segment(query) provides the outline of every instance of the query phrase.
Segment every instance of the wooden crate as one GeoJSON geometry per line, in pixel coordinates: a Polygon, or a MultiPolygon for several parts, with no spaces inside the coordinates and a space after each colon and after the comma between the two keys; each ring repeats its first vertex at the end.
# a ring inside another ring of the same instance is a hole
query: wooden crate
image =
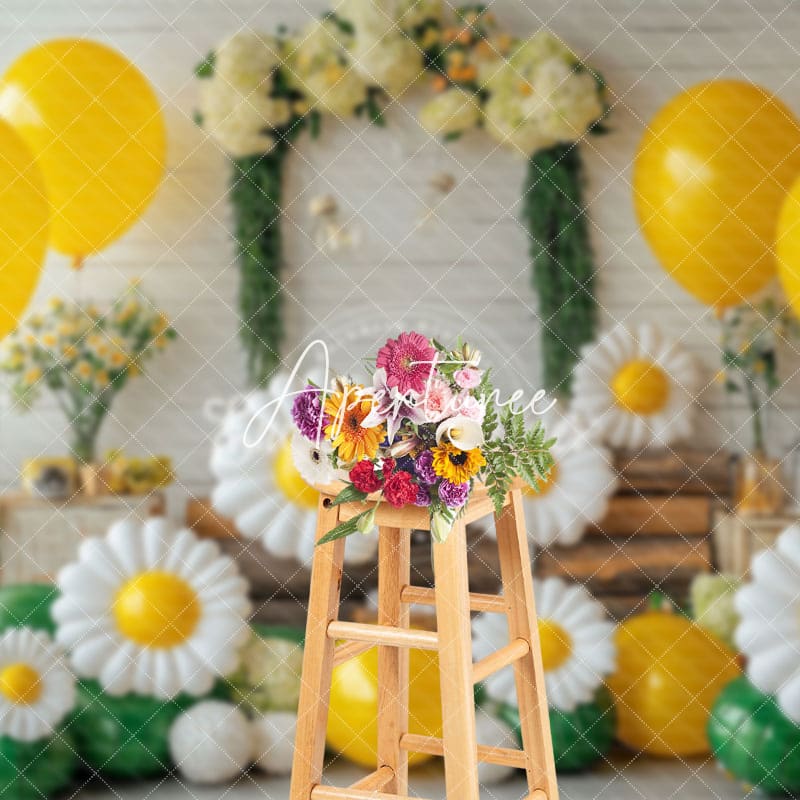
{"type": "Polygon", "coordinates": [[[690,581],[698,573],[714,570],[711,534],[715,509],[727,506],[730,495],[730,465],[727,455],[694,450],[662,451],[615,455],[615,465],[620,475],[618,492],[611,500],[607,514],[599,524],[588,529],[583,540],[575,547],[551,547],[536,554],[535,573],[539,576],[559,576],[582,583],[604,602],[613,615],[622,617],[642,608],[647,596],[657,589],[681,603],[686,601],[690,581]]]}
{"type": "MultiPolygon", "coordinates": [[[[279,559],[264,550],[259,542],[241,537],[232,521],[214,511],[207,498],[195,498],[188,501],[186,511],[186,523],[201,537],[214,539],[224,551],[234,558],[250,584],[258,620],[272,623],[304,624],[309,590],[310,571],[294,559],[279,559]]],[[[485,525],[468,526],[468,545],[470,553],[470,589],[475,592],[494,593],[500,590],[500,573],[496,542],[487,536],[485,525]]],[[[342,616],[348,616],[350,611],[362,604],[366,595],[377,588],[377,569],[373,563],[362,565],[345,565],[342,587],[342,597],[345,604],[342,616]]],[[[413,581],[415,585],[432,586],[431,544],[430,533],[414,532],[412,536],[411,556],[413,581]]]]}
{"type": "Polygon", "coordinates": [[[714,515],[713,528],[713,546],[714,560],[719,571],[739,577],[748,577],[752,557],[761,550],[772,546],[781,532],[791,525],[798,523],[799,513],[787,513],[765,516],[758,516],[734,513],[726,509],[718,509],[714,515]]]}
{"type": "Polygon", "coordinates": [[[139,496],[106,495],[91,497],[79,493],[68,500],[50,501],[18,492],[0,495],[0,583],[7,584],[29,582],[51,582],[62,567],[74,559],[81,542],[88,537],[105,535],[111,524],[120,519],[129,518],[140,520],[164,513],[164,497],[160,492],[139,496]]]}

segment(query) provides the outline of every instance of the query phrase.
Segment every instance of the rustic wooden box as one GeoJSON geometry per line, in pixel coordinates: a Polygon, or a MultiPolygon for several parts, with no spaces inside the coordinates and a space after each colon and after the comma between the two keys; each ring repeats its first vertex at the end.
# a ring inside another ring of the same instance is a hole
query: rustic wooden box
{"type": "Polygon", "coordinates": [[[51,501],[20,493],[0,494],[0,583],[7,584],[26,582],[51,582],[60,568],[74,559],[81,542],[87,537],[104,535],[112,523],[120,519],[131,517],[141,520],[164,513],[164,496],[157,492],[152,494],[123,496],[107,495],[90,497],[79,493],[68,500],[51,501]]]}
{"type": "Polygon", "coordinates": [[[552,547],[537,553],[534,572],[540,576],[559,576],[581,582],[605,603],[611,613],[620,618],[642,608],[652,591],[661,591],[681,603],[685,602],[689,583],[698,572],[711,572],[714,568],[711,536],[713,516],[716,508],[727,506],[731,492],[730,465],[728,455],[688,449],[670,451],[644,451],[636,454],[620,453],[615,456],[615,466],[619,474],[619,488],[602,523],[588,530],[583,540],[575,547],[552,547]]]}

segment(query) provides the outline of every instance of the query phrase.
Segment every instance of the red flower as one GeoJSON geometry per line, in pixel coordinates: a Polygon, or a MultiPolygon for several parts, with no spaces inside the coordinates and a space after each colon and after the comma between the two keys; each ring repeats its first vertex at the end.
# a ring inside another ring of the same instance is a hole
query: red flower
{"type": "Polygon", "coordinates": [[[417,495],[417,485],[413,482],[411,474],[405,471],[398,471],[386,478],[384,486],[383,495],[387,502],[394,507],[399,508],[415,502],[417,495]]]}
{"type": "Polygon", "coordinates": [[[382,459],[382,467],[381,467],[384,478],[388,478],[391,473],[395,470],[396,464],[396,459],[389,457],[382,459]]]}
{"type": "Polygon", "coordinates": [[[357,490],[364,492],[368,494],[381,488],[383,484],[382,479],[377,476],[373,463],[369,460],[365,459],[358,462],[349,472],[349,478],[357,490]]]}

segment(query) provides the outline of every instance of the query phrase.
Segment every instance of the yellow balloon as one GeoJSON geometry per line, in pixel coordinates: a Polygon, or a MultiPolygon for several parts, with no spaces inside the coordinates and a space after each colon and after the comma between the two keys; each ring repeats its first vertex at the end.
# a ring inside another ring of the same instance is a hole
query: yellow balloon
{"type": "Polygon", "coordinates": [[[12,64],[0,82],[0,114],[14,126],[36,157],[43,172],[53,210],[50,244],[59,251],[72,256],[78,261],[108,245],[130,227],[146,208],[161,180],[164,171],[165,131],[160,106],[151,87],[140,71],[119,53],[99,43],[80,39],[58,39],[34,47],[12,64]]]}
{"type": "Polygon", "coordinates": [[[38,282],[48,242],[50,209],[41,172],[31,152],[14,130],[0,119],[0,223],[0,339],[16,328],[38,282]]]}
{"type": "Polygon", "coordinates": [[[636,157],[633,180],[635,206],[642,231],[666,272],[702,302],[722,309],[740,303],[763,287],[775,274],[774,242],[778,216],[785,194],[800,171],[800,124],[784,104],[760,87],[738,80],[720,80],[698,84],[674,98],[660,110],[645,132],[636,157]]]}
{"type": "MultiPolygon", "coordinates": [[[[355,763],[374,770],[377,763],[377,727],[378,687],[377,683],[378,649],[374,648],[340,665],[333,670],[329,716],[326,740],[329,747],[355,763]]],[[[439,669],[437,654],[413,649],[409,653],[409,730],[413,733],[428,736],[442,737],[442,730],[439,669]]],[[[429,755],[411,753],[408,764],[413,765],[429,760],[429,755]]]]}
{"type": "Polygon", "coordinates": [[[776,247],[779,266],[779,276],[788,300],[797,316],[800,316],[800,179],[794,183],[785,200],[779,217],[776,247]]]}
{"type": "Polygon", "coordinates": [[[668,757],[700,756],[710,751],[706,730],[710,711],[720,691],[741,673],[736,654],[710,633],[681,615],[654,610],[631,617],[618,627],[615,639],[617,650],[617,668],[607,682],[614,699],[617,716],[617,738],[630,749],[668,757]]]}

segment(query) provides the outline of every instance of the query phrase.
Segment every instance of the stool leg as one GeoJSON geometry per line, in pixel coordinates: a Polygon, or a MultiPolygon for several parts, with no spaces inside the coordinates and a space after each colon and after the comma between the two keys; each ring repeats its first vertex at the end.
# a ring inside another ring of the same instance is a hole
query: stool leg
{"type": "Polygon", "coordinates": [[[522,638],[530,643],[530,654],[514,663],[516,688],[522,737],[527,762],[526,771],[530,791],[543,790],[547,800],[557,800],[558,795],[542,660],[537,626],[529,552],[523,512],[521,491],[516,490],[511,493],[510,503],[496,520],[496,526],[503,590],[508,606],[508,625],[511,639],[522,638]]]}
{"type": "MultiPolygon", "coordinates": [[[[289,800],[309,800],[313,788],[321,782],[335,642],[327,637],[327,627],[338,615],[345,541],[339,539],[316,548],[313,558],[298,716],[289,800]]],[[[338,523],[338,507],[329,508],[324,505],[325,497],[320,497],[316,538],[319,539],[338,523]]]]}
{"type": "Polygon", "coordinates": [[[472,651],[465,522],[457,521],[445,543],[433,545],[436,608],[439,649],[443,726],[443,745],[447,800],[479,800],[474,700],[472,676],[472,651]]]}
{"type": "MultiPolygon", "coordinates": [[[[408,795],[408,753],[401,750],[399,745],[402,735],[408,731],[409,659],[409,649],[391,646],[378,646],[378,766],[390,766],[395,776],[383,790],[386,794],[408,795]]],[[[400,600],[401,591],[410,582],[410,530],[406,529],[380,527],[379,533],[378,612],[378,625],[407,628],[409,624],[409,606],[400,600]]]]}

